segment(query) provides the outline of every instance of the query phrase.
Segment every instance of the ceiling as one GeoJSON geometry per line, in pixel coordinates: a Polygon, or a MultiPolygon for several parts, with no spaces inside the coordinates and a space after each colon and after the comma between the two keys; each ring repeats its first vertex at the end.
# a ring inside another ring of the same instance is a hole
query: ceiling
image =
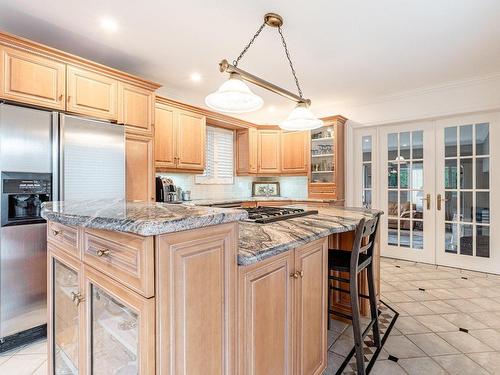
{"type": "MultiPolygon", "coordinates": [[[[96,0],[76,1],[72,0],[0,0],[0,29],[133,73],[162,84],[161,94],[203,107],[206,94],[216,90],[226,77],[218,72],[218,62],[223,58],[233,61],[261,24],[263,15],[271,10],[284,16],[283,29],[305,96],[313,100],[312,110],[322,116],[340,113],[343,104],[367,101],[384,96],[500,72],[500,21],[500,0],[386,0],[370,1],[356,0],[274,1],[264,0],[240,1],[230,0],[150,1],[96,0]],[[98,23],[103,16],[114,17],[120,28],[113,33],[103,30],[98,23]],[[201,82],[193,82],[189,77],[195,71],[202,76],[201,82]]],[[[297,92],[276,30],[267,27],[239,64],[241,68],[290,90],[297,92]]],[[[259,111],[239,117],[264,124],[280,122],[293,107],[293,102],[255,87],[255,92],[263,96],[266,105],[259,111]]]]}

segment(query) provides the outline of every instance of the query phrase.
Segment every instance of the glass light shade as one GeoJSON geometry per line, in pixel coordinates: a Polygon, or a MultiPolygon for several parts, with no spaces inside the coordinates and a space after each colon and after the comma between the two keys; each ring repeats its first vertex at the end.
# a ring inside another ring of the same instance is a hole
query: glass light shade
{"type": "Polygon", "coordinates": [[[263,99],[259,96],[253,93],[247,85],[239,78],[235,75],[232,74],[229,80],[223,83],[217,91],[208,95],[205,99],[205,102],[207,106],[217,111],[232,113],[240,113],[256,111],[263,106],[263,99]]]}
{"type": "Polygon", "coordinates": [[[305,103],[299,103],[292,111],[289,115],[286,120],[279,125],[281,129],[292,131],[299,131],[310,130],[318,128],[323,126],[323,121],[314,116],[305,103]]]}

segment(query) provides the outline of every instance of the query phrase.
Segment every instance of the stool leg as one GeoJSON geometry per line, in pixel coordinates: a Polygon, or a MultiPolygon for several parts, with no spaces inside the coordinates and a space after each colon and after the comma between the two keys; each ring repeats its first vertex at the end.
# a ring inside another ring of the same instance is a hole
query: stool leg
{"type": "Polygon", "coordinates": [[[360,318],[360,314],[358,293],[357,272],[351,272],[350,277],[350,295],[352,314],[352,323],[354,340],[355,346],[355,350],[357,369],[357,375],[365,375],[365,373],[362,333],[360,318]]]}
{"type": "Polygon", "coordinates": [[[381,343],[378,316],[377,300],[374,282],[373,263],[370,263],[367,268],[367,274],[369,293],[370,309],[371,315],[371,319],[375,321],[372,327],[374,340],[376,347],[380,347],[381,343]]]}

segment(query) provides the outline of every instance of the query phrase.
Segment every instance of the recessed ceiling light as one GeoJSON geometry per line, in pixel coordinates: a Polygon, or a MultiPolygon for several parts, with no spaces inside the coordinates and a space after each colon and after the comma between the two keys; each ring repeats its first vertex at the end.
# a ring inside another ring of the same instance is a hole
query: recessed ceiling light
{"type": "Polygon", "coordinates": [[[201,81],[202,77],[200,74],[195,72],[190,75],[191,80],[195,82],[197,82],[201,81]]]}
{"type": "Polygon", "coordinates": [[[100,26],[107,31],[114,32],[118,30],[118,24],[116,20],[110,17],[102,17],[100,20],[100,26]]]}

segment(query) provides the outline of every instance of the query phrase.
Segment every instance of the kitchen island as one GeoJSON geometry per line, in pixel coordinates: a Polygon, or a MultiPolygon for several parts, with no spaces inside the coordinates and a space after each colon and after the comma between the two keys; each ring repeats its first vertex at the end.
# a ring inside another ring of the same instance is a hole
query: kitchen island
{"type": "Polygon", "coordinates": [[[243,221],[248,215],[245,210],[153,203],[87,201],[83,202],[53,202],[44,205],[42,215],[48,220],[49,320],[49,373],[59,370],[79,373],[129,371],[144,374],[321,374],[326,366],[327,346],[326,338],[327,264],[328,243],[335,235],[352,231],[361,218],[372,219],[376,211],[317,206],[318,214],[267,224],[256,224],[243,221]]]}

